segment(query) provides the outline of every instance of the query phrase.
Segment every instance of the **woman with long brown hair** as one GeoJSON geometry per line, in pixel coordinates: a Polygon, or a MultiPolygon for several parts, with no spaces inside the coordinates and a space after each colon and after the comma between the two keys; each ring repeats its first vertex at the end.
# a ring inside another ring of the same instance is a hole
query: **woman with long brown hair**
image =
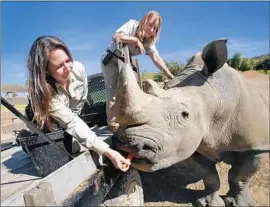
{"type": "Polygon", "coordinates": [[[102,70],[104,75],[106,88],[107,92],[107,120],[109,128],[113,131],[118,127],[114,121],[115,116],[111,113],[111,109],[115,102],[115,93],[119,71],[117,57],[110,55],[115,52],[117,47],[117,41],[121,42],[128,45],[129,51],[131,56],[136,56],[136,55],[144,53],[149,56],[155,65],[165,74],[168,79],[172,79],[174,77],[165,64],[162,58],[161,58],[155,45],[158,39],[159,34],[161,29],[162,19],[159,13],[155,11],[150,11],[145,14],[143,18],[140,22],[135,20],[131,19],[124,24],[118,29],[116,31],[112,38],[113,39],[110,44],[106,51],[102,57],[102,70]]]}
{"type": "Polygon", "coordinates": [[[65,131],[67,133],[77,140],[85,147],[95,151],[100,155],[105,155],[112,161],[115,167],[125,171],[130,167],[130,161],[126,159],[118,152],[110,148],[108,144],[101,140],[96,135],[79,116],[84,104],[87,100],[88,86],[86,70],[82,64],[73,60],[72,56],[68,48],[62,40],[52,36],[43,36],[36,39],[32,46],[29,54],[27,66],[29,71],[29,96],[35,121],[40,129],[50,129],[50,131],[56,130],[56,125],[61,126],[65,131]],[[123,169],[122,166],[124,163],[128,166],[123,169]]]}

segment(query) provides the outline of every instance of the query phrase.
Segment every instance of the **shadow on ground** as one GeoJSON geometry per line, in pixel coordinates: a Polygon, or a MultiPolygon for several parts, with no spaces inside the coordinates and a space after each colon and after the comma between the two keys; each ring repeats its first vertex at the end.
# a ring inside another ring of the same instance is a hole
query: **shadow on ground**
{"type": "Polygon", "coordinates": [[[192,183],[195,183],[203,179],[203,174],[197,169],[198,165],[191,157],[185,161],[174,165],[166,169],[165,169],[150,173],[140,172],[143,185],[145,203],[152,202],[164,202],[164,201],[181,204],[185,204],[190,203],[194,204],[196,198],[203,197],[205,194],[204,190],[195,190],[187,189],[186,186],[192,183]]]}
{"type": "Polygon", "coordinates": [[[12,154],[10,158],[6,160],[2,163],[11,173],[16,174],[27,174],[31,176],[37,176],[37,173],[33,167],[33,165],[28,155],[21,150],[12,154]]]}

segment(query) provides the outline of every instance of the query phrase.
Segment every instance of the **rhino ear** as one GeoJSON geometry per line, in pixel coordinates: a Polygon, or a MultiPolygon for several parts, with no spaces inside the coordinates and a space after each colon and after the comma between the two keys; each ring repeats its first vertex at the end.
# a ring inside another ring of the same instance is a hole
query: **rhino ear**
{"type": "Polygon", "coordinates": [[[202,58],[205,64],[205,66],[203,72],[207,74],[205,75],[210,75],[212,74],[223,66],[227,60],[227,46],[226,48],[227,39],[220,39],[222,40],[217,40],[210,43],[204,47],[202,54],[202,58]]]}

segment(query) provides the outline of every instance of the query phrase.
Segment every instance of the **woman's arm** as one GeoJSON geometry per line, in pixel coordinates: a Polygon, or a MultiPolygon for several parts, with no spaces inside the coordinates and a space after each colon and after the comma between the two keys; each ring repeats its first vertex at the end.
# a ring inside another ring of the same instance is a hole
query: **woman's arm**
{"type": "Polygon", "coordinates": [[[158,54],[159,53],[150,53],[149,55],[155,65],[163,72],[164,72],[168,79],[173,79],[174,77],[173,75],[166,66],[163,60],[158,54]]]}
{"type": "Polygon", "coordinates": [[[116,31],[112,38],[114,42],[115,41],[119,38],[121,42],[128,44],[137,44],[139,40],[138,38],[134,37],[136,35],[134,35],[136,31],[138,24],[138,22],[134,20],[131,19],[125,23],[119,28],[116,31]]]}
{"type": "Polygon", "coordinates": [[[96,135],[88,126],[82,119],[75,114],[67,107],[60,101],[54,98],[49,112],[52,118],[56,120],[65,130],[69,134],[78,140],[83,146],[96,152],[100,155],[104,155],[110,159],[116,168],[118,168],[124,172],[128,170],[130,165],[130,161],[126,159],[118,152],[110,148],[108,144],[102,140],[97,137],[96,135]],[[123,168],[123,164],[126,164],[128,167],[123,168]]]}
{"type": "Polygon", "coordinates": [[[66,132],[75,138],[85,147],[93,150],[99,154],[102,155],[109,147],[109,145],[107,144],[96,136],[96,135],[81,118],[71,111],[71,109],[64,105],[61,101],[56,98],[53,98],[49,113],[50,115],[60,126],[64,128],[66,132]]]}
{"type": "Polygon", "coordinates": [[[137,37],[131,37],[125,34],[115,33],[113,36],[113,41],[116,41],[118,38],[122,43],[131,44],[137,44],[139,40],[137,37]]]}
{"type": "Polygon", "coordinates": [[[136,37],[131,37],[127,35],[123,34],[115,33],[115,35],[113,37],[113,41],[116,41],[118,38],[122,43],[129,44],[135,44],[137,48],[138,47],[140,49],[140,53],[144,53],[145,51],[144,47],[140,40],[136,37]]]}

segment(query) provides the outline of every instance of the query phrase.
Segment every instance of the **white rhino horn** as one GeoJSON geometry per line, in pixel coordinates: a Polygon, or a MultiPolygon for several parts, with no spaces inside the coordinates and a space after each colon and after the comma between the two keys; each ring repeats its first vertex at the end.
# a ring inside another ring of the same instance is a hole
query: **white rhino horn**
{"type": "Polygon", "coordinates": [[[116,116],[116,122],[123,126],[146,123],[148,117],[145,117],[143,111],[144,107],[148,105],[151,100],[151,96],[143,92],[138,83],[137,82],[134,72],[130,64],[124,63],[119,61],[118,64],[119,64],[120,72],[118,79],[117,87],[116,92],[116,100],[114,108],[116,116]]]}

